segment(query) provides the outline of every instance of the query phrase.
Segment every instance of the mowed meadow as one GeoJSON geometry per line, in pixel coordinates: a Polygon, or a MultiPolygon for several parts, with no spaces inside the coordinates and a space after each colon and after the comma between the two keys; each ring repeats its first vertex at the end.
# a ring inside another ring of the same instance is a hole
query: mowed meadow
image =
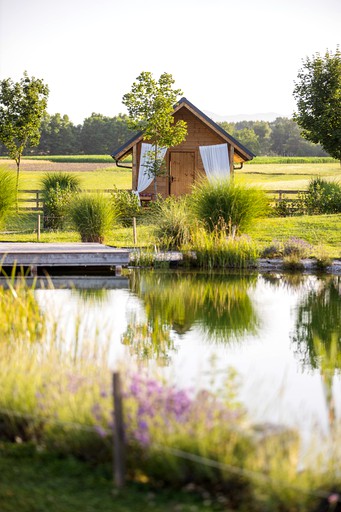
{"type": "MultiPolygon", "coordinates": [[[[41,188],[41,180],[48,172],[69,172],[80,178],[81,188],[89,190],[117,189],[131,189],[131,170],[118,167],[109,155],[82,155],[72,156],[26,157],[22,160],[19,185],[20,190],[36,190],[41,188]]],[[[260,187],[266,190],[305,191],[311,178],[321,177],[329,181],[340,181],[341,167],[339,162],[330,158],[302,158],[258,157],[235,172],[235,182],[260,187]]],[[[262,250],[274,240],[282,241],[293,236],[307,241],[315,247],[316,251],[321,251],[321,247],[333,258],[341,258],[341,215],[306,215],[290,217],[270,217],[257,222],[248,233],[262,250]]],[[[36,214],[23,214],[16,218],[9,218],[5,233],[0,233],[0,241],[36,241],[36,214]]],[[[128,228],[116,227],[108,239],[108,243],[120,247],[133,245],[132,229],[128,228]]],[[[152,226],[140,225],[138,229],[138,246],[152,247],[157,243],[152,226]]],[[[48,242],[52,240],[65,241],[79,241],[79,236],[75,231],[56,233],[42,232],[41,241],[48,242]]],[[[0,167],[15,171],[16,167],[13,160],[0,158],[0,167]]]]}
{"type": "MultiPolygon", "coordinates": [[[[74,173],[80,178],[84,188],[89,189],[102,189],[114,187],[131,189],[131,170],[115,166],[114,160],[108,155],[101,155],[59,156],[26,157],[21,161],[20,189],[39,189],[42,177],[48,172],[69,172],[74,173]]],[[[247,184],[260,186],[267,190],[275,190],[279,189],[288,190],[304,190],[312,177],[319,176],[329,180],[339,180],[341,173],[341,164],[331,158],[325,158],[265,157],[258,157],[244,165],[243,169],[235,171],[236,180],[247,184]]],[[[13,160],[1,158],[0,165],[15,170],[16,166],[13,160]]]]}

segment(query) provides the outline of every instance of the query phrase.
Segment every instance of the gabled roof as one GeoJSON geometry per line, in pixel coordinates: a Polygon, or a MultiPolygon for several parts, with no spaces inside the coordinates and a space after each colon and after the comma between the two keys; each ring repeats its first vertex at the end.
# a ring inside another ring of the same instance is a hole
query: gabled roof
{"type": "MultiPolygon", "coordinates": [[[[228,142],[234,146],[236,152],[245,160],[251,160],[255,155],[210,118],[184,97],[179,100],[174,109],[174,114],[179,110],[184,107],[191,111],[194,115],[200,119],[208,126],[228,142]]],[[[111,155],[116,160],[118,160],[125,156],[132,148],[132,147],[143,139],[143,131],[141,131],[136,134],[124,144],[115,150],[111,155]]]]}

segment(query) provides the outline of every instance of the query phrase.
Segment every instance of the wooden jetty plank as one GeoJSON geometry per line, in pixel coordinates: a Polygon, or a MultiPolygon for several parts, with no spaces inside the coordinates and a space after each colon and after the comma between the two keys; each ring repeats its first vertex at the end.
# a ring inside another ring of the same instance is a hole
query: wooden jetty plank
{"type": "Polygon", "coordinates": [[[11,266],[15,264],[19,266],[105,266],[121,266],[128,265],[130,260],[130,249],[119,249],[95,243],[5,243],[0,243],[0,261],[3,266],[11,266]]]}

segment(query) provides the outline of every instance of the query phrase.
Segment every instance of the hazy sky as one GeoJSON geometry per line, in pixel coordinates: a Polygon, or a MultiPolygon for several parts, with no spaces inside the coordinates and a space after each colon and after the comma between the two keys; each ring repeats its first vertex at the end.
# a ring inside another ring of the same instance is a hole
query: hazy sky
{"type": "Polygon", "coordinates": [[[222,115],[271,112],[290,116],[295,108],[292,91],[302,59],[317,52],[324,53],[327,48],[334,51],[341,38],[341,0],[87,0],[0,0],[0,79],[9,77],[19,81],[25,69],[32,76],[43,78],[50,88],[48,113],[68,114],[73,122],[78,123],[93,112],[112,116],[125,111],[121,100],[141,71],[151,71],[157,79],[162,72],[171,73],[186,97],[200,109],[222,115]]]}

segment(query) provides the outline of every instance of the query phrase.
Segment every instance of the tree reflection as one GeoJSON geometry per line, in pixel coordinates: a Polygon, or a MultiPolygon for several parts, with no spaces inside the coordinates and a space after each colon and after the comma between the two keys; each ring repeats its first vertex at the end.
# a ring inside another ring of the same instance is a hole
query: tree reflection
{"type": "Polygon", "coordinates": [[[144,303],[147,320],[146,324],[136,324],[135,318],[130,322],[127,331],[123,337],[123,342],[130,345],[131,349],[139,359],[148,359],[153,356],[166,362],[169,350],[174,350],[174,345],[171,340],[171,331],[181,335],[189,331],[196,325],[210,338],[218,342],[226,342],[239,339],[244,335],[250,333],[255,334],[259,321],[248,293],[251,287],[255,284],[257,277],[231,275],[205,274],[174,272],[161,273],[155,272],[142,272],[133,274],[131,284],[132,290],[144,303]]]}
{"type": "Polygon", "coordinates": [[[295,350],[300,359],[303,366],[319,370],[322,378],[329,414],[330,425],[334,425],[335,417],[335,409],[332,391],[334,374],[341,369],[341,282],[339,276],[330,276],[320,281],[320,287],[309,291],[305,298],[298,308],[297,318],[293,340],[296,346],[295,350]]]}

